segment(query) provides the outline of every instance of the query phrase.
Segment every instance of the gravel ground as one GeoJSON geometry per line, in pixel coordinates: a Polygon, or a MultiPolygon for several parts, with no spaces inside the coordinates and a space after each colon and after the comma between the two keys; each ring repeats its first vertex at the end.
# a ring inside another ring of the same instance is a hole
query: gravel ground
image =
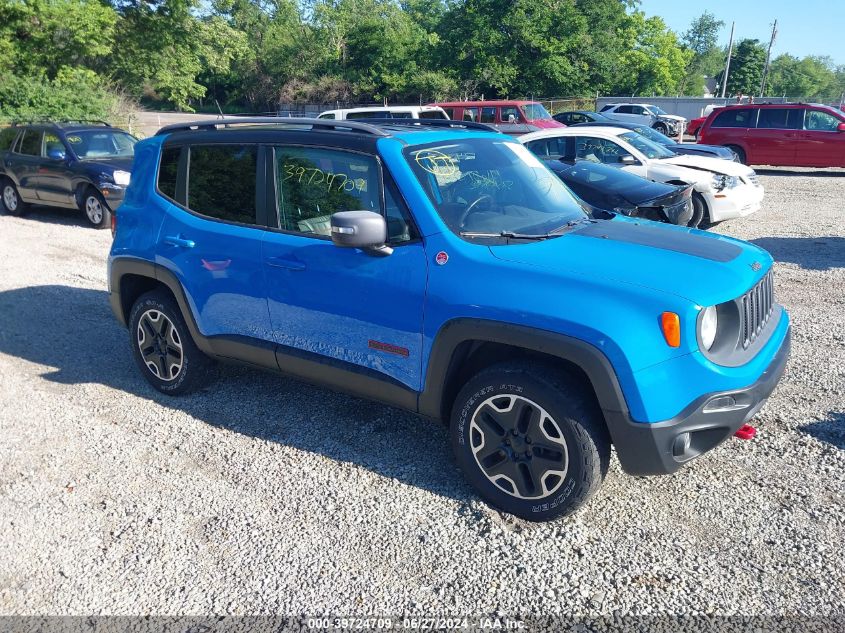
{"type": "Polygon", "coordinates": [[[24,219],[0,216],[0,534],[0,614],[404,614],[530,613],[553,614],[842,614],[845,591],[845,276],[844,171],[760,170],[767,192],[763,210],[749,218],[723,224],[714,230],[748,239],[770,250],[776,259],[776,293],[794,320],[794,350],[781,386],[755,420],[760,432],[754,442],[730,441],[671,477],[637,479],[623,475],[615,462],[597,498],[575,517],[549,524],[528,524],[496,513],[476,500],[449,457],[446,429],[395,410],[272,375],[229,367],[210,389],[179,400],[158,394],[141,378],[129,354],[127,332],[114,321],[107,304],[105,262],[111,235],[86,228],[81,217],[42,207],[24,219]]]}

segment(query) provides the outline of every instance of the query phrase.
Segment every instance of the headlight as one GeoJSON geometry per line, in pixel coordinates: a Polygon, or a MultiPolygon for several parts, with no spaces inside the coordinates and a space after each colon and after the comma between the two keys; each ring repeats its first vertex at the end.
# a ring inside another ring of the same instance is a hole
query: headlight
{"type": "Polygon", "coordinates": [[[740,184],[740,179],[735,176],[722,175],[718,174],[714,174],[712,180],[712,185],[714,189],[719,190],[736,187],[740,184]]]}
{"type": "Polygon", "coordinates": [[[113,179],[116,185],[128,186],[130,183],[131,176],[130,172],[119,170],[113,171],[113,179]]]}
{"type": "Polygon", "coordinates": [[[709,351],[715,340],[718,327],[718,318],[716,306],[711,306],[704,309],[703,313],[699,321],[699,338],[704,349],[709,351]]]}

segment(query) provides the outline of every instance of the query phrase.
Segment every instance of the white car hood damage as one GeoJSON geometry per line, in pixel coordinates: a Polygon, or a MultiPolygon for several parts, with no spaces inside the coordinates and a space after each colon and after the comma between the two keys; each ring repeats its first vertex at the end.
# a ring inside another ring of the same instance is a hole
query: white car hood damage
{"type": "Polygon", "coordinates": [[[749,167],[737,162],[697,155],[678,155],[670,158],[651,160],[648,166],[649,178],[663,180],[667,178],[677,178],[683,173],[682,179],[691,182],[709,180],[714,173],[718,174],[748,178],[754,175],[754,171],[749,167]]]}

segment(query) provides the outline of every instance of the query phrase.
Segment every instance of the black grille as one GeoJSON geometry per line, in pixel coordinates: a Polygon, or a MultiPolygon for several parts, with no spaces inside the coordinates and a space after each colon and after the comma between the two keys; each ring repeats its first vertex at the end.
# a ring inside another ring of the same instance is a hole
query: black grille
{"type": "Polygon", "coordinates": [[[773,284],[773,274],[770,270],[753,288],[741,298],[741,312],[743,339],[742,345],[744,349],[754,342],[764,328],[772,313],[774,307],[773,284]]]}

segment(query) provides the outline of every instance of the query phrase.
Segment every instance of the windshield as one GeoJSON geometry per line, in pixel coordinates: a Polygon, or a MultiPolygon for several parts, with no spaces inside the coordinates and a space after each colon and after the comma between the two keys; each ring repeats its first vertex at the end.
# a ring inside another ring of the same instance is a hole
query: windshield
{"type": "Polygon", "coordinates": [[[676,155],[675,153],[639,134],[635,132],[627,132],[619,136],[645,155],[648,159],[657,159],[670,158],[676,155]]]}
{"type": "Polygon", "coordinates": [[[670,146],[677,145],[677,142],[652,128],[643,126],[638,126],[632,129],[637,133],[658,144],[665,146],[670,146]]]}
{"type": "Polygon", "coordinates": [[[457,234],[466,232],[498,234],[502,232],[541,234],[561,228],[569,222],[584,219],[587,215],[565,185],[525,147],[514,141],[485,138],[473,138],[446,144],[431,144],[406,148],[405,156],[413,171],[440,216],[450,229],[457,234]]]}
{"type": "Polygon", "coordinates": [[[650,110],[654,113],[660,115],[667,115],[668,113],[664,110],[658,106],[651,105],[647,107],[650,110]]]}
{"type": "Polygon", "coordinates": [[[134,146],[138,139],[124,132],[105,130],[87,130],[68,133],[66,137],[67,141],[77,156],[82,159],[129,157],[134,156],[134,146]]]}
{"type": "Polygon", "coordinates": [[[533,104],[525,104],[521,106],[523,113],[527,120],[545,120],[553,118],[541,104],[535,103],[533,104]]]}

